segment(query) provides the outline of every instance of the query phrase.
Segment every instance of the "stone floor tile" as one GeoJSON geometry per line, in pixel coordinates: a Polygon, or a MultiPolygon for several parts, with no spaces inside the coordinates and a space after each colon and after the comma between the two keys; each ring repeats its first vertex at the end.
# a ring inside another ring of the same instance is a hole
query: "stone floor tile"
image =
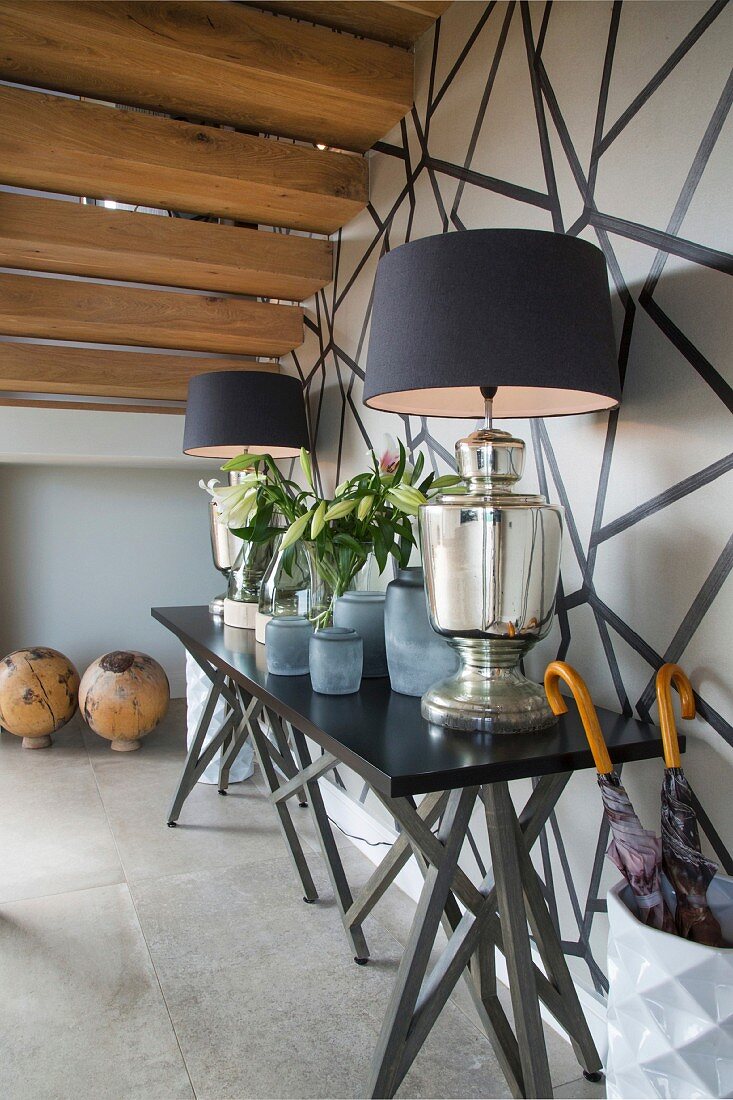
{"type": "Polygon", "coordinates": [[[564,1085],[555,1087],[553,1096],[567,1100],[605,1100],[606,1094],[605,1080],[599,1083],[591,1083],[582,1076],[564,1085]]]}
{"type": "MultiPolygon", "coordinates": [[[[321,959],[316,951],[307,954],[285,948],[201,976],[182,976],[170,982],[163,978],[163,989],[198,1100],[220,1100],[224,1097],[358,1097],[367,1095],[370,1060],[378,1038],[382,1014],[392,986],[400,950],[392,940],[388,959],[378,959],[361,968],[348,961],[333,962],[321,959]]],[[[509,1093],[487,1041],[453,1005],[448,1005],[397,1095],[408,1097],[504,1097],[509,1093]]],[[[392,939],[384,932],[378,937],[385,945],[392,939]]]]}
{"type": "Polygon", "coordinates": [[[166,827],[167,815],[178,777],[178,769],[161,760],[157,765],[121,767],[116,764],[95,767],[95,775],[119,849],[127,878],[131,882],[213,867],[278,859],[285,852],[275,813],[252,780],[233,786],[228,797],[221,797],[213,786],[198,784],[190,794],[175,830],[166,827]]]}
{"type": "MultiPolygon", "coordinates": [[[[307,855],[320,900],[306,906],[290,858],[284,855],[261,862],[242,863],[156,879],[147,878],[132,885],[137,911],[160,978],[188,978],[230,966],[245,967],[250,960],[285,950],[297,957],[317,956],[325,968],[353,958],[322,860],[313,853],[307,855]]],[[[387,942],[393,963],[395,941],[376,925],[366,932],[378,931],[382,941],[387,942]]],[[[384,943],[370,946],[384,951],[384,943]]]]}
{"type": "Polygon", "coordinates": [[[183,1100],[194,1095],[126,884],[116,885],[0,905],[0,1095],[18,1100],[148,1100],[183,1100]]]}
{"type": "Polygon", "coordinates": [[[24,776],[28,776],[32,784],[34,776],[50,771],[54,772],[68,765],[88,765],[88,755],[78,714],[69,723],[52,735],[52,746],[47,749],[34,750],[22,749],[22,738],[13,735],[4,730],[0,730],[0,771],[6,773],[20,770],[24,776]]]}
{"type": "MultiPolygon", "coordinates": [[[[0,901],[16,900],[123,882],[124,874],[91,767],[87,761],[74,766],[67,764],[57,768],[30,760],[19,769],[5,767],[4,759],[0,766],[0,800],[2,867],[0,871],[0,901]]],[[[35,756],[50,750],[25,751],[27,756],[35,756]]]]}

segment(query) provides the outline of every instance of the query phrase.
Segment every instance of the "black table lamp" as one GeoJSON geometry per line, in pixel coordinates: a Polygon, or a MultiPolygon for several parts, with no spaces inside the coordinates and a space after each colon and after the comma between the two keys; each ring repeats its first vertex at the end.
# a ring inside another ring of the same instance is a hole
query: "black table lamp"
{"type": "Polygon", "coordinates": [[[363,401],[370,407],[403,414],[486,419],[484,428],[456,444],[457,468],[466,482],[466,494],[445,494],[420,509],[420,533],[432,626],[449,640],[462,658],[458,673],[433,686],[422,699],[422,712],[428,720],[454,728],[498,734],[543,729],[555,721],[542,688],[520,674],[518,662],[551,629],[559,570],[563,512],[540,497],[513,493],[524,467],[524,443],[508,433],[493,429],[492,416],[503,418],[563,415],[613,408],[621,399],[605,261],[599,248],[576,238],[540,231],[489,229],[453,233],[416,240],[385,255],[378,265],[363,401]]]}
{"type": "MultiPolygon", "coordinates": [[[[193,377],[189,382],[184,431],[183,450],[188,455],[226,460],[248,451],[271,454],[274,459],[298,456],[301,447],[309,447],[307,424],[302,386],[297,378],[273,372],[232,370],[206,373],[193,377]]],[[[210,504],[209,515],[212,554],[216,568],[228,576],[242,545],[219,520],[218,509],[213,499],[210,504]]],[[[212,598],[208,608],[213,615],[226,617],[228,602],[223,594],[212,598]]],[[[242,476],[234,472],[229,475],[230,485],[242,476]]],[[[255,604],[245,609],[252,620],[256,608],[255,604]]],[[[248,621],[244,624],[237,620],[233,625],[254,625],[248,621]]]]}
{"type": "Polygon", "coordinates": [[[271,454],[275,459],[297,456],[301,447],[308,448],[309,442],[302,386],[298,378],[274,372],[233,370],[212,372],[195,376],[189,382],[183,445],[183,452],[189,455],[226,460],[247,451],[271,454]]]}

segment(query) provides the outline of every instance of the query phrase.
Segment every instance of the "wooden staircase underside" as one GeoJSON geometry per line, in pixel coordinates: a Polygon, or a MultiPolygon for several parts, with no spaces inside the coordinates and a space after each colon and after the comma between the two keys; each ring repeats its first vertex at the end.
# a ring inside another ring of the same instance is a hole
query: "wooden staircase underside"
{"type": "Polygon", "coordinates": [[[247,0],[252,6],[315,23],[393,45],[409,48],[418,40],[449,7],[451,0],[363,0],[247,0]]]}
{"type": "Polygon", "coordinates": [[[326,239],[271,232],[179,218],[153,216],[81,204],[0,192],[0,266],[216,291],[300,301],[312,295],[331,280],[332,244],[326,239]]]}
{"type": "Polygon", "coordinates": [[[105,350],[102,355],[96,350],[67,345],[52,345],[8,341],[0,343],[0,391],[16,391],[179,401],[185,401],[188,381],[195,374],[233,368],[278,371],[278,362],[158,353],[105,350]]]}
{"type": "Polygon", "coordinates": [[[413,102],[411,54],[384,44],[333,33],[329,28],[293,22],[244,5],[217,2],[139,3],[122,0],[1,0],[0,11],[1,28],[0,75],[2,79],[145,108],[209,122],[226,123],[254,133],[268,133],[365,152],[409,111],[413,102]]]}
{"type": "Polygon", "coordinates": [[[25,274],[0,274],[0,395],[35,393],[182,402],[189,377],[206,369],[252,369],[251,355],[278,369],[271,360],[297,348],[304,338],[303,309],[289,303],[307,299],[332,280],[332,247],[327,238],[364,209],[368,200],[368,164],[362,154],[399,122],[412,106],[413,55],[408,48],[449,5],[441,2],[261,3],[100,0],[0,0],[0,103],[0,186],[39,191],[49,197],[0,191],[0,265],[25,274]],[[33,342],[52,340],[124,346],[106,349],[33,342]],[[168,212],[170,216],[115,208],[116,204],[168,212]],[[155,349],[174,349],[182,354],[155,354],[155,349]]]}
{"type": "Polygon", "coordinates": [[[322,233],[333,233],[365,207],[368,195],[367,167],[363,158],[280,142],[222,129],[124,111],[52,95],[0,87],[0,171],[2,182],[21,187],[61,192],[322,233]]]}

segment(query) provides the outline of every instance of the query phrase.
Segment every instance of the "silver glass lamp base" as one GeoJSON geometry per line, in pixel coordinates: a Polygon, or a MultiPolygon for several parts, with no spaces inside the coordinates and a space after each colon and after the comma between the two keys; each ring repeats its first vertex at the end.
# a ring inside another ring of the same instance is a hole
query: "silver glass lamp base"
{"type": "Polygon", "coordinates": [[[212,616],[223,618],[224,612],[224,600],[227,593],[224,593],[211,599],[208,606],[209,612],[212,616]]]}
{"type": "Polygon", "coordinates": [[[432,686],[422,697],[421,714],[427,721],[457,730],[479,731],[496,735],[516,734],[539,731],[552,726],[557,720],[549,705],[543,687],[525,678],[518,668],[518,657],[529,647],[510,641],[489,641],[478,639],[451,639],[451,644],[459,653],[462,664],[456,673],[432,686]]]}

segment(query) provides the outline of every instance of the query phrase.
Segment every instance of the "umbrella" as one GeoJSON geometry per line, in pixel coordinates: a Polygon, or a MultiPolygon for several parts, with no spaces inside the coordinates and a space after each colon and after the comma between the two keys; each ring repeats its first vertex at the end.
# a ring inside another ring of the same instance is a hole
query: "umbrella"
{"type": "Polygon", "coordinates": [[[639,919],[651,927],[674,933],[674,922],[662,896],[660,876],[662,847],[660,838],[643,827],[613,766],[600,727],[596,711],[585,682],[573,668],[564,662],[554,661],[547,667],[544,679],[546,693],[553,713],[557,715],[567,712],[567,705],[559,691],[558,683],[561,678],[569,687],[577,704],[598,773],[598,783],[601,791],[605,813],[610,825],[612,839],[606,854],[626,878],[635,896],[639,919]]]}
{"type": "Polygon", "coordinates": [[[656,690],[665,761],[665,771],[661,797],[662,857],[663,869],[676,894],[677,904],[675,923],[678,936],[711,946],[722,946],[724,942],[719,923],[707,904],[707,887],[717,871],[717,865],[702,855],[697,820],[690,787],[682,769],[672,702],[672,685],[676,687],[680,695],[682,718],[693,718],[696,710],[692,687],[686,675],[678,665],[667,663],[659,669],[656,679],[656,690]]]}

